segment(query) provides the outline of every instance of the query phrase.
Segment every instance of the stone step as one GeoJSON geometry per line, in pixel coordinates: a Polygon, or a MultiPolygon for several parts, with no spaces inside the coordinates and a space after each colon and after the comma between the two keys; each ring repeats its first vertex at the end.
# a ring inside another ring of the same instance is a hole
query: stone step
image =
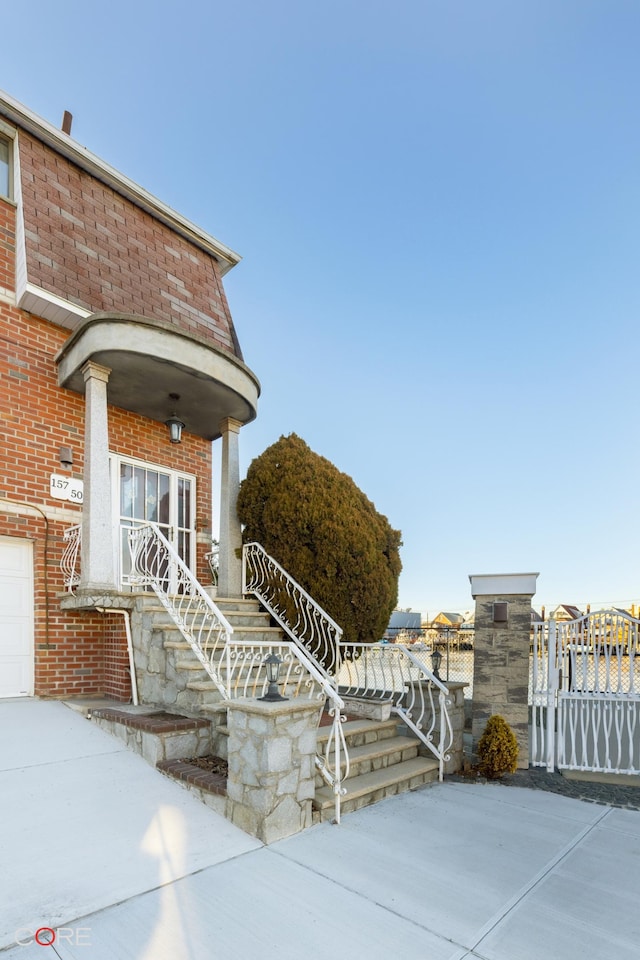
{"type": "Polygon", "coordinates": [[[187,683],[187,688],[202,693],[217,692],[219,693],[218,687],[213,680],[208,679],[206,680],[201,680],[191,681],[187,683]]]}
{"type": "Polygon", "coordinates": [[[93,711],[91,720],[103,729],[124,742],[126,746],[142,755],[146,761],[154,765],[160,761],[192,756],[204,756],[212,751],[212,729],[210,719],[202,717],[189,717],[149,707],[134,711],[124,711],[108,708],[93,711]]]}
{"type": "Polygon", "coordinates": [[[224,615],[236,632],[248,627],[260,627],[264,629],[271,627],[271,619],[268,613],[260,611],[239,612],[233,611],[224,611],[224,615]]]}
{"type": "MultiPolygon", "coordinates": [[[[268,613],[261,611],[255,611],[239,612],[230,611],[222,613],[236,633],[246,629],[260,628],[265,629],[279,629],[271,627],[271,619],[268,613]]],[[[165,627],[177,627],[169,613],[161,607],[152,611],[153,619],[152,628],[157,630],[165,627]]],[[[200,626],[204,622],[205,614],[198,613],[193,616],[191,623],[196,626],[200,626]]]]}
{"type": "MultiPolygon", "coordinates": [[[[349,780],[364,774],[395,765],[418,756],[420,741],[413,737],[396,736],[391,738],[381,740],[371,743],[349,748],[348,752],[350,768],[349,780]]],[[[319,789],[326,784],[320,773],[316,773],[316,785],[319,789]]],[[[341,765],[343,772],[345,767],[345,760],[343,759],[341,765]]]]}
{"type": "MultiPolygon", "coordinates": [[[[418,757],[406,761],[349,779],[344,784],[346,792],[341,801],[341,813],[346,814],[383,799],[438,780],[438,762],[426,758],[418,757]]],[[[312,803],[315,813],[314,818],[315,822],[333,820],[335,805],[335,798],[330,787],[326,785],[316,789],[315,798],[312,803]]]]}
{"type": "MultiPolygon", "coordinates": [[[[346,721],[342,726],[344,736],[349,747],[355,747],[394,737],[397,735],[398,721],[397,717],[392,717],[388,720],[382,721],[359,719],[346,721]]],[[[318,739],[319,751],[330,736],[331,725],[320,727],[318,731],[318,739]]]]}
{"type": "Polygon", "coordinates": [[[192,650],[191,644],[187,641],[183,639],[179,640],[170,639],[163,642],[164,649],[171,649],[175,650],[182,651],[192,650]]]}
{"type": "MultiPolygon", "coordinates": [[[[175,664],[176,670],[191,672],[201,672],[206,673],[205,669],[198,659],[194,655],[192,659],[178,660],[175,664]]],[[[256,661],[242,664],[240,674],[243,678],[249,676],[254,676],[261,673],[265,676],[265,668],[263,663],[256,661]]],[[[211,662],[215,672],[220,675],[226,675],[228,669],[226,659],[214,658],[211,662]]],[[[239,674],[238,666],[232,663],[231,668],[233,674],[239,674]]],[[[288,681],[287,687],[291,687],[297,684],[297,679],[288,681]]],[[[280,679],[279,686],[281,687],[284,681],[280,679]]]]}
{"type": "Polygon", "coordinates": [[[191,672],[198,672],[207,673],[198,659],[194,655],[192,659],[176,661],[175,666],[176,670],[179,670],[191,672]]]}
{"type": "Polygon", "coordinates": [[[157,769],[165,775],[175,780],[192,793],[202,802],[223,816],[225,815],[226,807],[227,778],[225,772],[215,773],[204,770],[186,759],[160,761],[157,765],[157,769]]]}
{"type": "MultiPolygon", "coordinates": [[[[284,640],[283,633],[279,628],[262,625],[250,625],[234,628],[233,638],[237,641],[258,641],[276,644],[284,640]]],[[[177,624],[168,618],[152,625],[152,631],[166,634],[164,643],[184,636],[177,624]]]]}
{"type": "Polygon", "coordinates": [[[258,601],[252,598],[232,598],[216,597],[214,601],[216,605],[226,616],[227,612],[236,612],[262,609],[258,601]]]}

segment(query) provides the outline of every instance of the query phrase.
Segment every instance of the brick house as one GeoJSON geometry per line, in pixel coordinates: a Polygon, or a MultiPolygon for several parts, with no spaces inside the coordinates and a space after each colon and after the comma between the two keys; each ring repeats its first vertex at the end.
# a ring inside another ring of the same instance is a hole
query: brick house
{"type": "Polygon", "coordinates": [[[211,548],[212,513],[211,442],[221,443],[219,586],[226,596],[241,595],[240,532],[234,507],[238,484],[238,433],[256,415],[259,383],[244,362],[221,280],[240,257],[8,95],[0,93],[0,416],[3,444],[0,484],[0,697],[103,695],[127,701],[131,694],[126,620],[128,557],[127,530],[142,521],[155,521],[185,563],[203,583],[211,582],[206,557],[211,548]]]}

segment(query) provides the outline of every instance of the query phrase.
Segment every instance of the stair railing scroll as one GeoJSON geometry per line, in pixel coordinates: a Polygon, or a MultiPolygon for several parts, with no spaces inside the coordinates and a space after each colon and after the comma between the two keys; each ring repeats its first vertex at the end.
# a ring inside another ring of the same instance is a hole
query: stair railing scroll
{"type": "Polygon", "coordinates": [[[216,667],[233,634],[233,628],[203,588],[155,523],[149,522],[143,525],[127,528],[128,541],[131,558],[131,570],[127,578],[131,586],[150,586],[190,646],[202,666],[224,696],[228,696],[227,688],[216,667]]]}
{"type": "Polygon", "coordinates": [[[79,555],[81,544],[82,527],[80,524],[69,527],[64,531],[63,538],[65,542],[65,546],[60,561],[60,566],[63,576],[65,586],[69,592],[73,592],[74,588],[79,584],[81,579],[80,570],[79,555]]]}
{"type": "Polygon", "coordinates": [[[254,594],[292,640],[308,654],[328,681],[338,672],[340,665],[340,645],[342,630],[338,625],[260,544],[253,542],[243,546],[243,594],[254,594]]]}
{"type": "Polygon", "coordinates": [[[399,644],[357,644],[341,643],[341,666],[338,676],[338,690],[342,696],[364,697],[391,702],[392,709],[436,757],[439,764],[439,780],[443,779],[444,765],[450,758],[450,750],[453,743],[453,731],[448,708],[451,704],[449,692],[444,683],[433,674],[413,651],[399,644]]]}

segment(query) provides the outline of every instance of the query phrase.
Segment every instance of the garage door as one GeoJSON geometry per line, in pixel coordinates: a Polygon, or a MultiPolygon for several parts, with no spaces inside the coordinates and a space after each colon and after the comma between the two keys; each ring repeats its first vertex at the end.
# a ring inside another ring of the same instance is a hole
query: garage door
{"type": "Polygon", "coordinates": [[[16,538],[0,538],[0,697],[27,696],[33,694],[33,563],[31,542],[16,538]]]}

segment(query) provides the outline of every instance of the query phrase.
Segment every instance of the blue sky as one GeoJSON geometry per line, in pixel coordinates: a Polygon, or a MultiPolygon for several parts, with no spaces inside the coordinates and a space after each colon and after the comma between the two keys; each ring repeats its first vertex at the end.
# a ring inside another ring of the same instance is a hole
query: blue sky
{"type": "Polygon", "coordinates": [[[295,432],[357,482],[404,537],[400,605],[428,612],[471,608],[468,573],[540,571],[536,604],[639,601],[638,544],[640,539],[638,414],[640,183],[640,127],[638,120],[640,5],[634,0],[374,0],[189,2],[32,0],[4,9],[0,87],[51,122],[59,123],[66,108],[74,114],[73,137],[234,249],[245,258],[226,278],[227,293],[247,362],[263,382],[259,418],[241,433],[243,468],[280,435],[295,432]]]}

